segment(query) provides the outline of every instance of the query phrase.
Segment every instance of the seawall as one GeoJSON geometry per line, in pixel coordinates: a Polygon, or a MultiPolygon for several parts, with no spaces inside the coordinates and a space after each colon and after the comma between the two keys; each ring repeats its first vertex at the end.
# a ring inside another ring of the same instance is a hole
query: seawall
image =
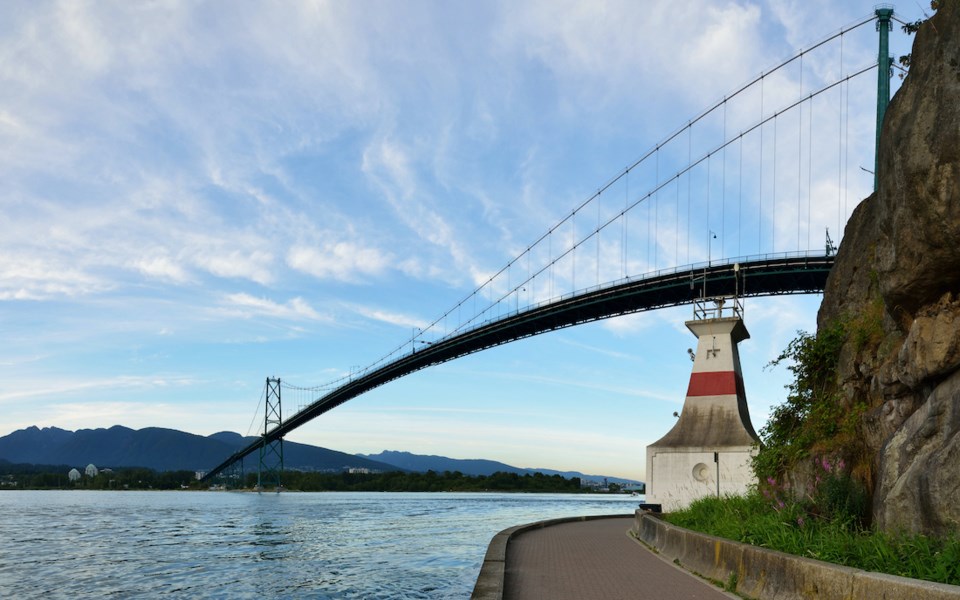
{"type": "Polygon", "coordinates": [[[865,571],[774,551],[707,535],[672,525],[648,513],[637,510],[632,534],[666,558],[701,576],[725,584],[736,582],[732,590],[745,597],[761,600],[809,599],[838,600],[865,598],[876,600],[908,598],[918,600],[960,600],[960,586],[949,585],[865,571]]]}

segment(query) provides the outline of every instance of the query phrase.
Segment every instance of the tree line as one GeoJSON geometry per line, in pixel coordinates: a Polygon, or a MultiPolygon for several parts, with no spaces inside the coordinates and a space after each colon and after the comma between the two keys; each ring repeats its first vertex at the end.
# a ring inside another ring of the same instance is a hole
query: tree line
{"type": "MultiPolygon", "coordinates": [[[[293,491],[354,491],[423,492],[456,491],[460,492],[507,491],[553,493],[576,493],[582,491],[580,478],[567,479],[559,475],[523,474],[499,472],[489,475],[466,475],[460,472],[386,472],[382,473],[312,472],[287,470],[282,473],[281,482],[285,489],[293,491]]],[[[126,467],[100,471],[94,478],[81,473],[79,480],[71,481],[68,476],[70,466],[14,465],[0,463],[0,489],[172,490],[177,489],[207,489],[210,484],[199,484],[193,471],[156,471],[148,468],[126,467]]],[[[254,489],[257,484],[257,472],[244,473],[242,486],[235,481],[219,480],[228,488],[254,489]]]]}
{"type": "Polygon", "coordinates": [[[85,475],[83,469],[77,469],[82,475],[74,482],[68,476],[71,466],[16,465],[0,465],[0,489],[37,489],[138,490],[156,489],[161,490],[183,489],[185,487],[196,487],[195,471],[157,471],[148,468],[130,467],[99,471],[97,475],[92,477],[85,475]]]}
{"type": "MultiPolygon", "coordinates": [[[[567,479],[559,475],[545,475],[541,473],[519,475],[515,473],[499,472],[489,475],[468,476],[458,471],[439,473],[431,470],[424,473],[410,472],[363,473],[328,473],[289,471],[283,473],[282,484],[285,489],[307,491],[383,491],[387,492],[492,491],[511,491],[569,493],[582,491],[580,478],[567,479]]],[[[256,486],[256,474],[248,474],[246,478],[247,487],[256,486]]]]}

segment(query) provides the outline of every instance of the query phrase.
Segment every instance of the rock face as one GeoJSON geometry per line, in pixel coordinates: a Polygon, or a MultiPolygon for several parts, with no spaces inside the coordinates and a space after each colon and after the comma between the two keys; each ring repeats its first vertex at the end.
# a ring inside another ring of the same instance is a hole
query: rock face
{"type": "Polygon", "coordinates": [[[835,267],[828,281],[817,322],[821,328],[839,319],[851,324],[849,336],[840,354],[839,377],[843,401],[850,410],[863,410],[860,438],[867,456],[876,458],[860,476],[873,490],[873,517],[880,529],[940,534],[960,529],[960,348],[960,1],[942,2],[937,14],[917,32],[910,73],[888,108],[880,140],[879,190],[857,208],[847,225],[835,267]]]}

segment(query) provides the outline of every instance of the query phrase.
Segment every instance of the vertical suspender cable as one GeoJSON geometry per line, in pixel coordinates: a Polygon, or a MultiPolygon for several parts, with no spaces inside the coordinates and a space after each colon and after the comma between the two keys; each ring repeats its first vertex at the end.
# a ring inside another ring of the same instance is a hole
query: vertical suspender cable
{"type": "Polygon", "coordinates": [[[656,185],[656,189],[654,197],[654,215],[653,236],[652,240],[653,244],[653,269],[656,270],[658,259],[658,247],[657,243],[658,235],[658,226],[659,222],[658,215],[660,181],[659,181],[660,149],[658,144],[656,155],[656,174],[655,179],[656,185]]]}
{"type": "MultiPolygon", "coordinates": [[[[798,154],[797,159],[798,173],[797,194],[798,192],[797,205],[797,250],[800,250],[801,226],[801,204],[802,192],[801,188],[802,174],[802,117],[803,107],[802,104],[798,107],[798,154]]],[[[800,89],[799,98],[802,98],[803,92],[803,52],[801,52],[799,64],[800,70],[799,85],[800,89]]]]}
{"type": "Polygon", "coordinates": [[[621,250],[622,254],[622,270],[624,280],[627,276],[627,258],[628,220],[629,192],[629,168],[626,173],[625,186],[625,200],[623,216],[623,226],[621,250]]]}
{"type": "Polygon", "coordinates": [[[706,224],[708,243],[708,262],[710,258],[709,254],[710,250],[711,213],[710,211],[711,197],[711,176],[712,154],[708,152],[707,159],[707,171],[706,194],[707,205],[706,210],[706,224]]]}
{"type": "MultiPolygon", "coordinates": [[[[850,102],[849,77],[845,82],[846,90],[845,131],[844,136],[846,141],[844,147],[844,175],[843,217],[841,223],[845,225],[847,213],[849,186],[849,128],[850,102]]],[[[842,234],[844,227],[838,228],[838,234],[842,234]]]]}
{"type": "Polygon", "coordinates": [[[762,217],[763,195],[763,182],[764,160],[763,146],[765,125],[763,119],[764,89],[764,78],[761,74],[760,101],[760,142],[759,165],[759,185],[758,208],[758,247],[757,254],[762,253],[762,217]]]}
{"type": "Polygon", "coordinates": [[[553,229],[550,229],[548,233],[548,258],[549,262],[548,287],[548,297],[552,299],[554,296],[554,267],[555,261],[552,254],[552,237],[553,229]]]}
{"type": "Polygon", "coordinates": [[[576,292],[576,260],[577,238],[575,224],[576,210],[574,210],[571,219],[571,248],[570,252],[572,265],[571,266],[571,292],[576,292]]]}
{"type": "MultiPolygon", "coordinates": [[[[686,236],[687,252],[687,257],[686,262],[690,263],[690,240],[691,208],[691,190],[692,168],[687,173],[688,192],[687,213],[687,232],[686,236]]],[[[692,122],[688,126],[688,165],[692,163],[692,122]]]]}
{"type": "Polygon", "coordinates": [[[647,233],[645,239],[645,270],[650,273],[652,264],[651,257],[651,230],[652,226],[651,221],[651,215],[650,196],[649,194],[643,199],[646,200],[644,203],[646,213],[647,223],[647,233]]]}
{"type": "Polygon", "coordinates": [[[772,202],[771,244],[771,251],[776,253],[776,225],[777,187],[777,155],[778,125],[778,117],[779,113],[775,113],[774,118],[774,132],[773,149],[772,153],[773,157],[773,179],[772,202]]]}
{"type": "Polygon", "coordinates": [[[742,257],[742,197],[743,161],[743,133],[741,132],[739,140],[739,170],[738,193],[738,209],[737,213],[738,221],[738,225],[737,229],[738,233],[738,246],[737,255],[742,257]]]}
{"type": "MultiPolygon", "coordinates": [[[[843,148],[843,126],[844,122],[843,107],[843,99],[844,87],[841,83],[839,87],[839,93],[838,114],[839,118],[838,129],[838,209],[837,233],[842,232],[842,209],[841,205],[842,201],[842,197],[843,179],[842,180],[843,166],[842,154],[843,148]]],[[[843,34],[840,37],[840,75],[843,76],[843,34]]],[[[849,96],[849,84],[847,81],[847,93],[849,96]]]]}
{"type": "Polygon", "coordinates": [[[679,215],[680,193],[680,176],[678,172],[676,179],[676,195],[675,218],[675,249],[674,264],[679,265],[679,215]]]}
{"type": "Polygon", "coordinates": [[[808,142],[808,180],[807,225],[807,250],[811,249],[812,212],[812,169],[813,125],[814,116],[813,113],[813,104],[814,100],[811,96],[809,100],[809,114],[808,125],[809,129],[808,142]]]}
{"type": "Polygon", "coordinates": [[[723,136],[722,141],[724,144],[723,150],[722,171],[722,191],[721,214],[721,238],[720,242],[721,250],[721,256],[724,256],[725,232],[725,208],[726,186],[726,159],[727,149],[726,144],[727,140],[726,136],[727,130],[727,102],[725,96],[724,101],[723,126],[723,136]]]}

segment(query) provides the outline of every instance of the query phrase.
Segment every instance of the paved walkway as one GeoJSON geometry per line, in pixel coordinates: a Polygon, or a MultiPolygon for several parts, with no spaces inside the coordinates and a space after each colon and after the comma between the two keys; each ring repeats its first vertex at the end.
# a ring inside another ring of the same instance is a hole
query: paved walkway
{"type": "Polygon", "coordinates": [[[591,600],[642,599],[669,600],[673,599],[728,600],[735,597],[724,592],[661,558],[627,534],[633,523],[633,517],[563,523],[521,533],[512,538],[507,547],[503,600],[591,600]]]}

